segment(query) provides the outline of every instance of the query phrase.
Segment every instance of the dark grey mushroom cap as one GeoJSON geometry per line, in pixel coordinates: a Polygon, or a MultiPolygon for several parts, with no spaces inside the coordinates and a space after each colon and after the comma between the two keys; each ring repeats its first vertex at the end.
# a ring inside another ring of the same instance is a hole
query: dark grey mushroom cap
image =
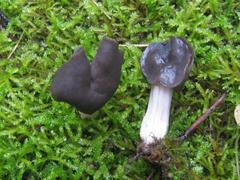
{"type": "Polygon", "coordinates": [[[194,60],[194,52],[190,44],[188,44],[184,38],[173,37],[168,41],[160,43],[153,43],[148,46],[143,53],[141,60],[141,66],[143,73],[150,84],[155,85],[161,84],[162,85],[169,88],[174,88],[180,85],[185,81],[192,67],[194,60]]]}
{"type": "Polygon", "coordinates": [[[103,39],[91,65],[87,58],[83,49],[81,48],[76,51],[67,63],[64,64],[56,73],[53,79],[51,87],[51,91],[53,96],[55,100],[59,101],[63,101],[68,103],[76,107],[80,111],[84,113],[91,114],[93,113],[103,106],[112,96],[116,90],[118,86],[120,81],[121,71],[121,66],[123,62],[123,58],[122,54],[118,49],[118,44],[116,41],[108,39],[103,39]]]}

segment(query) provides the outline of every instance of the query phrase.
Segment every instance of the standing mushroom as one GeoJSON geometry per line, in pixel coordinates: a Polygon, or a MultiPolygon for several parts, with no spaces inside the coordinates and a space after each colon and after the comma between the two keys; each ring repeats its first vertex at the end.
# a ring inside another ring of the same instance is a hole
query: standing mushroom
{"type": "Polygon", "coordinates": [[[51,91],[54,98],[58,101],[63,101],[68,103],[74,106],[81,112],[88,114],[92,114],[100,108],[109,100],[116,90],[120,81],[121,71],[121,66],[123,62],[123,58],[122,54],[118,49],[118,44],[116,41],[108,39],[103,39],[91,65],[88,60],[83,49],[84,48],[79,48],[73,55],[68,62],[61,67],[56,73],[53,79],[51,87],[51,91]]]}
{"type": "Polygon", "coordinates": [[[143,53],[141,60],[141,67],[144,74],[148,82],[152,85],[151,90],[147,111],[144,117],[142,122],[140,132],[140,136],[142,141],[141,152],[148,152],[149,148],[157,141],[162,139],[166,134],[168,129],[169,123],[169,116],[173,89],[181,85],[186,79],[192,67],[194,60],[194,53],[192,47],[187,43],[185,39],[176,37],[173,37],[168,41],[160,43],[153,43],[148,46],[143,53]]]}

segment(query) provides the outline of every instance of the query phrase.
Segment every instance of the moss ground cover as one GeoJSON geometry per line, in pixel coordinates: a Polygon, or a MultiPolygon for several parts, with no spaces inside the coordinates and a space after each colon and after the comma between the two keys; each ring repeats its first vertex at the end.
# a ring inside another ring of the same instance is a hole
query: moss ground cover
{"type": "Polygon", "coordinates": [[[133,46],[121,47],[125,60],[122,70],[121,84],[111,100],[91,119],[83,119],[75,109],[64,103],[55,102],[50,95],[49,87],[54,73],[70,56],[76,48],[82,46],[90,59],[94,56],[100,40],[107,36],[116,40],[122,44],[131,44],[148,43],[165,40],[174,35],[185,37],[192,44],[196,54],[196,60],[188,81],[179,93],[174,93],[171,114],[171,122],[168,137],[173,138],[178,136],[226,89],[231,90],[224,104],[213,113],[190,138],[180,145],[174,159],[169,165],[168,176],[177,179],[183,176],[190,179],[198,178],[223,179],[239,179],[239,168],[240,150],[239,146],[240,128],[236,126],[233,114],[235,106],[240,103],[240,25],[240,2],[236,0],[222,1],[213,0],[179,1],[150,0],[130,1],[105,0],[100,2],[89,0],[83,1],[71,0],[0,0],[0,8],[10,20],[7,28],[0,30],[0,179],[53,179],[57,178],[66,179],[125,179],[142,179],[148,176],[151,171],[151,166],[142,160],[130,163],[129,160],[135,155],[136,145],[139,140],[139,132],[140,124],[147,106],[150,88],[141,72],[139,62],[143,50],[133,46]]]}

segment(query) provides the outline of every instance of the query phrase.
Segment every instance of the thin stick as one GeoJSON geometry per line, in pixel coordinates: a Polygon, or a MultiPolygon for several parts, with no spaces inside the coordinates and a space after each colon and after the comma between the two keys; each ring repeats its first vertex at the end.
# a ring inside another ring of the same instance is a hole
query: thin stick
{"type": "Polygon", "coordinates": [[[123,47],[127,47],[132,46],[141,48],[148,47],[149,44],[121,44],[118,46],[123,47]]]}
{"type": "Polygon", "coordinates": [[[210,114],[211,113],[222,103],[228,93],[228,91],[226,91],[221,97],[217,99],[213,105],[203,114],[191,125],[191,127],[186,130],[185,133],[178,138],[178,142],[180,143],[186,139],[192,132],[196,130],[203,121],[207,119],[207,118],[210,114]]]}
{"type": "Polygon", "coordinates": [[[17,43],[12,50],[10,54],[9,54],[7,59],[10,59],[13,54],[16,50],[20,43],[23,37],[24,32],[23,31],[17,43]]]}
{"type": "Polygon", "coordinates": [[[92,0],[92,1],[97,8],[101,10],[99,11],[102,11],[105,16],[110,20],[111,20],[111,17],[104,11],[99,7],[98,3],[94,0],[92,0]]]}

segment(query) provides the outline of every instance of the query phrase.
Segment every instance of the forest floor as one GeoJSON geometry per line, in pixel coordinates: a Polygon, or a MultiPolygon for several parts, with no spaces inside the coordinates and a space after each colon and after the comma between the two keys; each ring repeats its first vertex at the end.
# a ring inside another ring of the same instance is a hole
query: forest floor
{"type": "Polygon", "coordinates": [[[142,73],[139,62],[144,48],[136,47],[130,44],[143,44],[164,41],[173,36],[185,37],[195,51],[195,62],[189,77],[180,91],[175,91],[173,95],[169,131],[166,138],[173,139],[181,135],[226,89],[230,91],[223,104],[213,112],[197,131],[173,151],[171,161],[166,165],[167,169],[163,176],[175,179],[236,179],[240,178],[239,165],[240,153],[239,147],[240,127],[236,124],[233,114],[235,106],[240,103],[240,2],[236,0],[228,1],[206,0],[186,1],[142,0],[138,1],[120,0],[104,0],[100,2],[92,0],[77,1],[61,0],[57,1],[49,0],[0,0],[0,9],[5,15],[9,21],[8,25],[0,29],[0,179],[80,179],[145,179],[151,172],[153,167],[147,162],[142,159],[135,161],[130,161],[136,154],[136,147],[140,139],[139,134],[140,125],[146,111],[151,87],[147,82],[142,73]],[[90,60],[94,57],[99,43],[105,36],[116,40],[121,44],[120,48],[124,55],[124,61],[120,85],[111,99],[91,119],[82,119],[78,111],[66,103],[61,103],[53,100],[49,88],[54,74],[59,67],[69,59],[76,48],[83,47],[90,60]]]}

